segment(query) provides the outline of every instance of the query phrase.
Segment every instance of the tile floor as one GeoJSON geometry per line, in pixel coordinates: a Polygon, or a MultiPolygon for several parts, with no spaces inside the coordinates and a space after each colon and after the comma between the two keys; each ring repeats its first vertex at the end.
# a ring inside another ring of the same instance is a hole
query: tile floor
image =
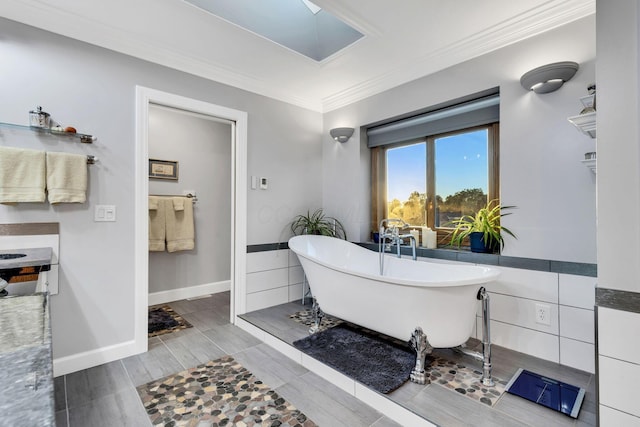
{"type": "MultiPolygon", "coordinates": [[[[56,378],[56,420],[58,427],[147,426],[151,425],[135,390],[136,386],[229,354],[308,416],[321,426],[362,426],[383,427],[399,425],[376,410],[318,376],[229,322],[229,292],[224,292],[207,298],[179,301],[168,304],[195,327],[149,339],[149,352],[56,378]]],[[[470,425],[481,426],[580,426],[595,425],[595,381],[593,375],[495,346],[493,350],[494,375],[501,378],[510,378],[519,366],[584,388],[588,391],[579,418],[575,420],[517,397],[505,394],[492,409],[435,384],[422,386],[409,382],[390,394],[388,398],[439,425],[446,426],[470,425]]],[[[287,343],[306,335],[306,327],[287,316],[304,308],[300,303],[294,302],[246,314],[242,318],[287,343]]],[[[451,358],[464,358],[444,349],[438,355],[451,358]]]]}
{"type": "MultiPolygon", "coordinates": [[[[436,384],[422,385],[408,382],[390,394],[388,398],[437,425],[446,426],[470,425],[477,426],[596,426],[595,378],[592,374],[496,346],[492,346],[493,377],[509,380],[516,372],[519,367],[586,389],[585,400],[577,420],[507,393],[503,394],[493,408],[436,384]]],[[[298,301],[241,315],[242,318],[290,344],[294,341],[307,335],[307,327],[289,319],[289,315],[304,308],[298,301]]],[[[451,350],[436,350],[433,355],[455,361],[462,361],[465,365],[481,367],[481,363],[451,350]]],[[[481,344],[473,338],[467,343],[468,347],[479,351],[481,344]]]]}
{"type": "Polygon", "coordinates": [[[379,412],[334,386],[229,322],[229,293],[225,292],[201,299],[179,301],[168,304],[195,327],[149,339],[149,352],[55,378],[56,422],[58,427],[90,427],[152,426],[134,387],[228,354],[321,426],[355,426],[390,427],[399,425],[379,412]]]}

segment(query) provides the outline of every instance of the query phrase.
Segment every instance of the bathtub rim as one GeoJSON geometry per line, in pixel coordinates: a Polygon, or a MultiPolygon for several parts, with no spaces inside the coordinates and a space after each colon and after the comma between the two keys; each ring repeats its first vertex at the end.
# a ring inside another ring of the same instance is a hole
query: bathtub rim
{"type": "MultiPolygon", "coordinates": [[[[329,264],[325,261],[311,256],[300,248],[294,249],[296,245],[297,241],[335,239],[334,237],[315,235],[298,235],[289,239],[288,243],[289,247],[296,255],[334,271],[340,272],[344,274],[353,275],[380,282],[403,286],[414,287],[447,287],[470,286],[477,286],[497,280],[500,275],[500,271],[498,268],[479,265],[452,265],[423,260],[419,261],[415,261],[402,258],[398,261],[417,262],[421,262],[428,263],[435,266],[440,269],[449,270],[454,270],[462,267],[469,269],[477,270],[481,272],[479,276],[463,280],[457,279],[453,280],[423,281],[403,278],[396,276],[381,276],[378,274],[370,274],[354,270],[350,270],[329,264]]],[[[338,240],[353,246],[355,251],[361,251],[369,256],[371,251],[352,242],[339,239],[338,240]]],[[[398,259],[387,253],[386,256],[393,260],[398,259]]]]}

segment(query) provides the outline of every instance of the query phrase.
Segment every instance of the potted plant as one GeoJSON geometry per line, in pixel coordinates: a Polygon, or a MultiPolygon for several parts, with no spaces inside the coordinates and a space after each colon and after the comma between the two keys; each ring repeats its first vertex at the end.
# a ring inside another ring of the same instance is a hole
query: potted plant
{"type": "Polygon", "coordinates": [[[318,209],[310,215],[309,210],[306,215],[299,215],[294,218],[290,228],[294,235],[307,234],[311,234],[322,235],[341,238],[346,240],[347,236],[343,225],[338,220],[333,217],[327,216],[324,214],[322,209],[318,209]]]}
{"type": "Polygon", "coordinates": [[[453,221],[454,229],[451,235],[451,245],[460,246],[465,238],[469,237],[470,247],[472,252],[479,252],[492,253],[498,251],[504,247],[504,240],[502,231],[516,238],[513,232],[501,225],[501,219],[503,216],[510,215],[510,213],[503,213],[504,210],[514,208],[514,206],[501,206],[497,200],[491,200],[483,207],[477,211],[475,215],[465,215],[453,221]]]}

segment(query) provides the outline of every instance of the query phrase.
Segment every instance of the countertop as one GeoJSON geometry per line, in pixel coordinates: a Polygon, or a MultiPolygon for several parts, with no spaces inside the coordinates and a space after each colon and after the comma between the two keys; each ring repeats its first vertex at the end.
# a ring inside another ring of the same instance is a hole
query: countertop
{"type": "Polygon", "coordinates": [[[0,258],[5,254],[24,254],[25,256],[19,258],[7,259],[0,259],[0,270],[5,269],[11,269],[27,267],[42,266],[48,266],[51,264],[52,254],[52,248],[48,247],[42,248],[30,248],[22,249],[0,250],[0,258]]]}

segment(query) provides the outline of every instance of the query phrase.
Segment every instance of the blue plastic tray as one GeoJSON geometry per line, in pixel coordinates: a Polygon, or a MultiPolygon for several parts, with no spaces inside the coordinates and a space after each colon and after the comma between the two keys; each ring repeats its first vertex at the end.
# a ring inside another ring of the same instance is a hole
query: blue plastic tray
{"type": "Polygon", "coordinates": [[[520,368],[507,385],[506,391],[510,393],[547,407],[570,416],[573,418],[577,418],[584,399],[585,391],[584,389],[549,378],[520,368]]]}

